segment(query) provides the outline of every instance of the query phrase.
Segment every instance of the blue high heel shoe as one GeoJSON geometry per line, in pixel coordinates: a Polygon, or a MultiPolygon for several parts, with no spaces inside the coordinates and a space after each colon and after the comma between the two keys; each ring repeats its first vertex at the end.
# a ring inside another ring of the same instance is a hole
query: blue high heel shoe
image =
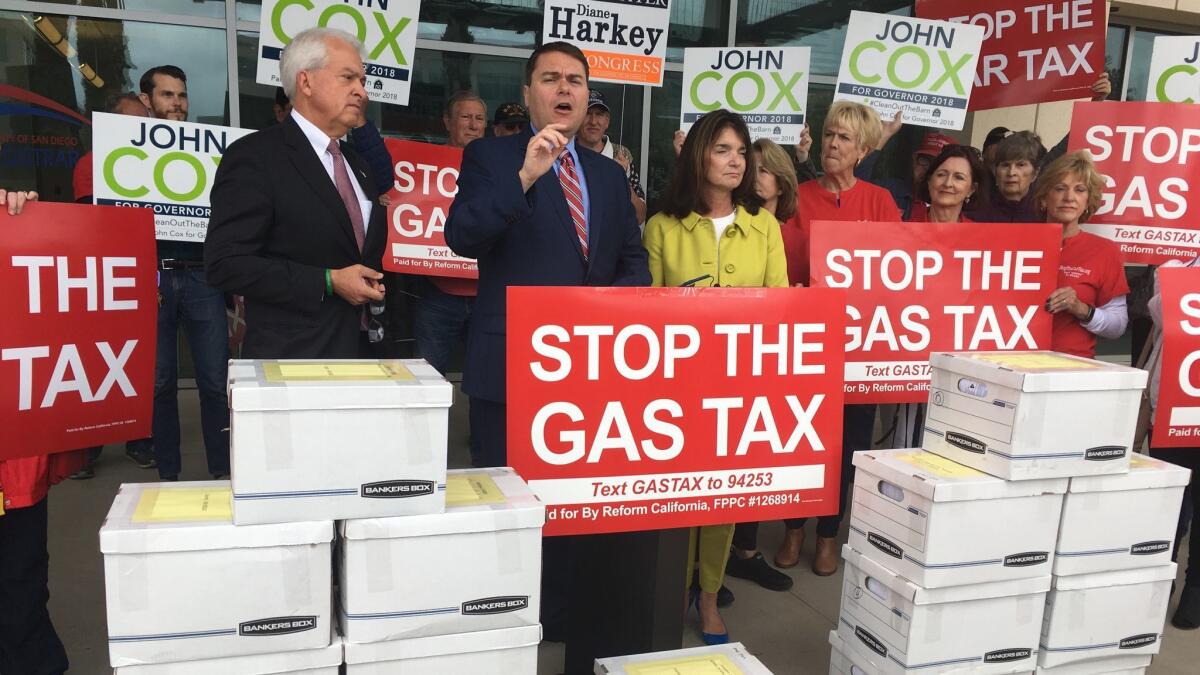
{"type": "MultiPolygon", "coordinates": [[[[704,644],[710,646],[729,643],[729,635],[728,631],[721,633],[712,633],[704,632],[702,628],[701,633],[702,640],[704,644]]],[[[688,609],[695,608],[698,616],[700,614],[698,602],[700,592],[696,589],[690,589],[688,599],[688,609]]]]}

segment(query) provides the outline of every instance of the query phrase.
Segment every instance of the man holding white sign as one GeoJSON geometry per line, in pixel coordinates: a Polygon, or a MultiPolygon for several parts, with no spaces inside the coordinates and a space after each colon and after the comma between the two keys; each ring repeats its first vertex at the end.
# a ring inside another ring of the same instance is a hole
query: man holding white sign
{"type": "MultiPolygon", "coordinates": [[[[189,345],[200,395],[201,427],[206,451],[208,471],[213,478],[223,478],[229,475],[229,439],[226,431],[229,421],[226,387],[229,352],[224,295],[208,285],[204,271],[202,242],[158,240],[159,274],[159,302],[153,428],[153,446],[160,479],[176,480],[181,470],[180,449],[180,427],[177,390],[178,366],[178,333],[181,327],[189,345]]],[[[148,69],[140,79],[140,98],[154,118],[183,122],[188,116],[187,76],[180,68],[169,64],[148,69]]],[[[158,135],[147,133],[146,143],[157,146],[158,135]]],[[[177,134],[179,148],[183,148],[186,142],[182,132],[177,134]]]]}

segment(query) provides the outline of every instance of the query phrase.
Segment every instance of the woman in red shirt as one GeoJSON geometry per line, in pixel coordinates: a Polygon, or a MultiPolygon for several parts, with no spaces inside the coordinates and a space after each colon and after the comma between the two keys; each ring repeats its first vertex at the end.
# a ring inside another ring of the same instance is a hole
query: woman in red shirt
{"type": "Polygon", "coordinates": [[[1048,222],[1062,223],[1063,239],[1058,278],[1058,288],[1047,298],[1046,309],[1054,314],[1051,345],[1052,350],[1090,358],[1095,355],[1096,335],[1113,340],[1122,335],[1128,322],[1126,296],[1129,292],[1119,247],[1110,240],[1082,231],[1081,226],[1099,208],[1104,181],[1088,154],[1082,151],[1065,155],[1052,163],[1042,171],[1035,188],[1035,203],[1048,222]]]}
{"type": "Polygon", "coordinates": [[[936,222],[940,223],[971,222],[963,214],[963,209],[979,192],[984,171],[979,152],[972,147],[960,145],[947,145],[931,163],[926,179],[919,187],[908,218],[908,222],[936,222]]]}
{"type": "Polygon", "coordinates": [[[809,284],[809,236],[811,223],[816,220],[847,221],[900,222],[901,214],[889,192],[885,189],[854,177],[854,169],[878,143],[883,133],[879,116],[869,107],[849,101],[838,101],[831,106],[825,119],[821,140],[820,164],[824,172],[822,177],[799,184],[798,192],[798,210],[795,226],[783,228],[784,245],[789,261],[789,269],[795,269],[797,278],[792,278],[791,283],[809,284]]]}
{"type": "MultiPolygon", "coordinates": [[[[869,107],[849,101],[837,101],[829,109],[822,129],[820,160],[824,175],[800,185],[798,189],[798,212],[794,227],[783,227],[783,238],[792,283],[807,284],[809,279],[809,234],[812,221],[854,221],[899,222],[902,216],[891,195],[886,189],[856,178],[853,170],[878,143],[883,133],[880,117],[869,107]]],[[[812,566],[813,573],[828,577],[837,571],[839,557],[837,539],[847,494],[853,477],[852,452],[870,448],[876,405],[846,405],[843,414],[842,500],[838,515],[818,518],[816,551],[812,566]]],[[[777,566],[787,568],[798,565],[803,542],[805,518],[786,521],[786,534],[774,559],[777,566]]]]}

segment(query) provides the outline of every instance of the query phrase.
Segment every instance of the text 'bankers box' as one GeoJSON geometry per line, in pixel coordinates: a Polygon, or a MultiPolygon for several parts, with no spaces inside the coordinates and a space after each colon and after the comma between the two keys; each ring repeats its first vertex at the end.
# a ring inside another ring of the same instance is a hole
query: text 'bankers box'
{"type": "Polygon", "coordinates": [[[229,366],[229,398],[231,410],[231,459],[234,496],[234,523],[247,524],[440,513],[444,508],[448,412],[452,399],[452,386],[423,360],[365,361],[234,361],[229,366]]]}
{"type": "Polygon", "coordinates": [[[849,544],[863,555],[926,588],[934,588],[1050,575],[1066,479],[1045,479],[1015,482],[1003,480],[922,450],[873,450],[854,453],[853,462],[856,468],[850,516],[849,544]]]}
{"type": "Polygon", "coordinates": [[[104,560],[110,660],[113,667],[323,648],[331,644],[332,554],[333,523],[326,521],[234,527],[230,510],[230,489],[228,481],[122,485],[100,531],[100,547],[104,560]]]}
{"type": "Polygon", "coordinates": [[[1142,391],[1147,383],[1147,371],[1053,352],[978,352],[970,353],[933,353],[931,384],[923,444],[925,449],[998,477],[1015,480],[1127,473],[1142,391]]]}
{"type": "Polygon", "coordinates": [[[546,508],[511,468],[455,470],[447,473],[446,511],[440,514],[342,521],[341,525],[340,609],[344,634],[348,642],[359,643],[537,625],[540,604],[541,534],[546,508]]]}

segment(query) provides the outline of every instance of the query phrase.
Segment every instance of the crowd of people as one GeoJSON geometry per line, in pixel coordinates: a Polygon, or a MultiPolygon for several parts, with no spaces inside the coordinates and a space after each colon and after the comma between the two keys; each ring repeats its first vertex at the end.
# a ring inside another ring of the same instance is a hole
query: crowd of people
{"type": "MultiPolygon", "coordinates": [[[[809,229],[813,221],[980,223],[1047,222],[1062,224],[1061,268],[1044,310],[1053,314],[1052,349],[1085,357],[1094,357],[1097,338],[1115,339],[1127,331],[1129,287],[1117,245],[1080,229],[1099,207],[1104,182],[1087,152],[1064,153],[1065,141],[1049,151],[1034,132],[995,129],[979,150],[937,132],[928,133],[912,157],[912,177],[875,176],[880,152],[904,124],[900,116],[884,122],[870,107],[843,101],[832,104],[816,139],[806,130],[791,152],[764,138],[753,141],[744,118],[726,110],[711,111],[676,138],[677,161],[656,213],[650,217],[631,154],[607,137],[612,115],[602,93],[589,88],[587,59],[568,43],[544,43],[525,63],[524,105],[506,102],[496,110],[487,135],[487,103],[469,91],[453,94],[443,112],[449,145],[464,149],[456,199],[445,226],[446,241],[456,254],[478,260],[479,280],[384,275],[382,263],[392,162],[379,131],[366,120],[362,44],[340,30],[312,29],[296,36],[281,56],[282,93],[276,98],[276,125],[232,143],[223,157],[211,195],[212,216],[204,245],[159,241],[160,311],[152,441],[133,442],[125,452],[141,466],[157,466],[160,479],[175,480],[180,470],[175,374],[177,329],[181,326],[195,356],[209,474],[218,479],[228,474],[225,298],[237,294],[245,301],[244,357],[331,359],[394,356],[382,336],[402,312],[411,323],[416,353],[445,373],[456,345],[466,345],[463,390],[470,399],[471,460],[480,467],[506,464],[505,290],[509,285],[765,287],[803,286],[809,283],[809,229]],[[809,159],[815,143],[819,166],[809,159]]],[[[72,474],[86,478],[95,450],[0,462],[4,501],[0,524],[0,672],[63,673],[67,660],[47,614],[46,494],[50,485],[72,474]]],[[[726,573],[781,592],[793,584],[785,570],[799,565],[805,549],[805,519],[788,520],[772,565],[759,549],[757,523],[708,526],[692,532],[686,606],[696,608],[703,641],[713,645],[730,639],[719,608],[735,600],[723,583],[726,573]]],[[[837,539],[853,474],[852,452],[872,448],[876,405],[847,405],[843,411],[842,502],[838,513],[816,518],[812,572],[830,577],[839,567],[837,539]]],[[[115,100],[110,111],[170,119],[187,118],[186,74],[165,65],[143,76],[140,94],[115,100]]],[[[548,640],[561,637],[569,572],[557,566],[548,540],[543,621],[548,640]]],[[[1172,623],[1181,628],[1200,627],[1200,562],[1193,562],[1172,623]]],[[[0,206],[18,214],[37,194],[0,191],[0,206]]],[[[1198,503],[1189,490],[1179,527],[1181,539],[1198,503]]],[[[77,179],[77,199],[90,201],[89,178],[77,179]]],[[[1168,459],[1200,469],[1189,453],[1175,451],[1168,459]]],[[[1109,95],[1106,76],[1093,87],[1097,100],[1109,95]]],[[[1192,537],[1190,561],[1200,557],[1200,538],[1192,537]]]]}

